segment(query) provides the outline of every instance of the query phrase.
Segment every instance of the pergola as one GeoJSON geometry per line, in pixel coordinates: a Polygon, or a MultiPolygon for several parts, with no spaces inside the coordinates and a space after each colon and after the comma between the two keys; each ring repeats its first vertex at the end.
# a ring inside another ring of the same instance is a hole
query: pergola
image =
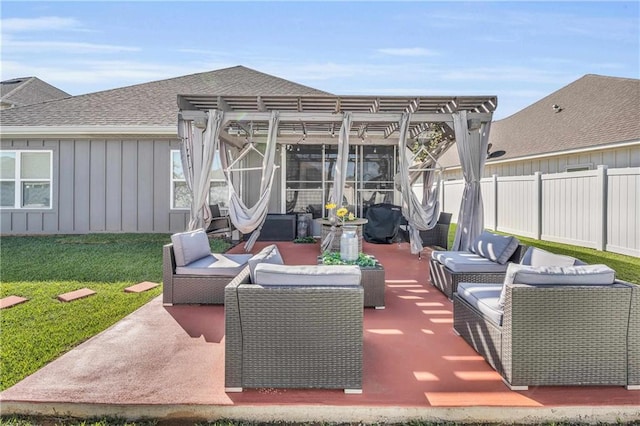
{"type": "MultiPolygon", "coordinates": [[[[454,249],[466,249],[475,236],[481,232],[483,227],[482,198],[480,192],[480,181],[486,157],[488,136],[493,113],[497,106],[497,98],[493,96],[375,96],[291,95],[238,96],[185,94],[178,95],[179,117],[179,132],[184,144],[189,143],[189,152],[183,151],[183,165],[190,169],[190,175],[195,177],[196,184],[190,186],[194,195],[192,209],[192,226],[201,225],[206,216],[206,201],[195,192],[198,176],[206,176],[211,164],[206,158],[212,149],[219,150],[220,143],[242,149],[255,141],[277,144],[295,145],[299,143],[337,145],[339,152],[342,145],[397,145],[404,153],[407,139],[418,139],[420,135],[436,126],[442,130],[445,136],[439,144],[429,151],[435,160],[456,141],[465,179],[465,185],[454,249]],[[215,115],[215,126],[211,124],[215,115]]],[[[265,169],[273,160],[273,156],[265,155],[265,169]]],[[[334,189],[343,182],[334,182],[334,189]]],[[[403,198],[410,195],[403,190],[403,198]]],[[[268,185],[263,182],[263,190],[268,185]]]]}

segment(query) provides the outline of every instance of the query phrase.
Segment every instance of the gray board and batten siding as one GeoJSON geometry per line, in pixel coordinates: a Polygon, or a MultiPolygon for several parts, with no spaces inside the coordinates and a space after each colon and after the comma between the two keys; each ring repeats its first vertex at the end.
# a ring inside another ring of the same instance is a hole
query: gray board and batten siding
{"type": "Polygon", "coordinates": [[[2,234],[80,234],[94,232],[119,232],[170,233],[184,230],[188,221],[189,210],[170,210],[170,149],[179,149],[179,140],[169,137],[138,137],[126,136],[105,138],[24,139],[2,140],[1,149],[6,150],[47,150],[52,152],[52,200],[50,208],[19,209],[0,209],[0,226],[2,234]]]}

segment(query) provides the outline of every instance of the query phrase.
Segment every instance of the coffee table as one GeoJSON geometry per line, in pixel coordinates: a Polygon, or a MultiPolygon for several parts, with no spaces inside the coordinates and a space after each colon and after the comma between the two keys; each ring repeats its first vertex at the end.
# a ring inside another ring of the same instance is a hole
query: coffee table
{"type": "MultiPolygon", "coordinates": [[[[364,290],[364,307],[372,307],[376,309],[385,309],[385,274],[384,267],[378,262],[376,262],[376,266],[359,266],[361,273],[361,284],[364,290]]],[[[318,264],[322,264],[322,256],[317,257],[318,264]]]]}

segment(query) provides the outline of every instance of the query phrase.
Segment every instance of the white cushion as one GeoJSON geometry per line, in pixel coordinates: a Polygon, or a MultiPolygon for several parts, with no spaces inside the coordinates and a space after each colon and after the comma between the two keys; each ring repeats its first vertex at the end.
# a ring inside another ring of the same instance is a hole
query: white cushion
{"type": "Polygon", "coordinates": [[[521,265],[538,266],[575,266],[577,259],[570,256],[556,254],[531,246],[530,246],[525,253],[520,263],[521,265]]]}
{"type": "Polygon", "coordinates": [[[504,307],[506,295],[506,286],[514,283],[534,285],[575,285],[579,286],[592,285],[609,285],[614,283],[615,279],[615,271],[607,266],[599,264],[594,265],[562,266],[541,266],[539,267],[510,263],[508,267],[499,301],[500,308],[504,307]]]}
{"type": "Polygon", "coordinates": [[[495,234],[487,231],[484,231],[474,240],[470,248],[470,251],[500,264],[505,264],[515,251],[519,244],[518,239],[512,236],[507,236],[495,234]]]}
{"type": "Polygon", "coordinates": [[[173,234],[171,238],[175,258],[177,266],[186,266],[194,261],[209,255],[211,252],[209,241],[205,232],[202,228],[197,230],[173,234]]]}
{"type": "Polygon", "coordinates": [[[361,281],[361,271],[359,267],[355,265],[281,265],[265,263],[261,263],[256,266],[255,270],[256,280],[255,284],[262,285],[319,285],[342,286],[349,286],[360,285],[361,281]]]}
{"type": "Polygon", "coordinates": [[[477,254],[461,251],[432,251],[432,257],[440,263],[447,267],[451,271],[455,273],[489,273],[493,272],[498,273],[503,273],[507,270],[507,265],[500,264],[477,254]]]}
{"type": "Polygon", "coordinates": [[[263,263],[280,264],[281,266],[284,262],[278,248],[274,243],[265,247],[258,253],[252,256],[248,261],[250,269],[250,278],[251,282],[255,282],[255,268],[258,264],[263,263]]]}
{"type": "Polygon", "coordinates": [[[456,293],[460,298],[464,300],[496,324],[502,326],[503,311],[499,306],[499,300],[502,288],[501,284],[473,283],[462,282],[458,284],[456,293]]]}
{"type": "Polygon", "coordinates": [[[226,254],[212,253],[185,266],[180,267],[176,267],[176,274],[200,275],[207,276],[221,276],[234,277],[247,266],[247,262],[251,255],[249,254],[226,254]]]}

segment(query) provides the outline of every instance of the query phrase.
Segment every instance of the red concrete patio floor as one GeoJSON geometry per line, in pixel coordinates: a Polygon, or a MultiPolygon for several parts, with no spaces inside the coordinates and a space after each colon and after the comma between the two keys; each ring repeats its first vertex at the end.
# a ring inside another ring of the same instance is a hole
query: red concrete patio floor
{"type": "MultiPolygon", "coordinates": [[[[364,351],[363,394],[350,396],[336,390],[248,389],[241,393],[224,393],[224,306],[162,306],[161,297],[155,299],[110,328],[67,353],[1,394],[0,399],[3,414],[13,413],[88,417],[108,415],[130,418],[150,417],[173,421],[180,419],[239,419],[259,421],[326,422],[404,422],[417,419],[429,421],[535,423],[546,421],[607,423],[640,421],[640,391],[629,391],[621,387],[533,387],[526,391],[510,391],[495,371],[452,330],[452,303],[428,282],[428,249],[421,260],[410,254],[408,244],[376,245],[365,243],[364,251],[375,255],[386,268],[386,310],[366,309],[364,317],[364,351]]],[[[318,244],[298,244],[277,242],[287,264],[313,264],[319,251],[318,244]]],[[[253,252],[268,244],[258,242],[253,252]]]]}

